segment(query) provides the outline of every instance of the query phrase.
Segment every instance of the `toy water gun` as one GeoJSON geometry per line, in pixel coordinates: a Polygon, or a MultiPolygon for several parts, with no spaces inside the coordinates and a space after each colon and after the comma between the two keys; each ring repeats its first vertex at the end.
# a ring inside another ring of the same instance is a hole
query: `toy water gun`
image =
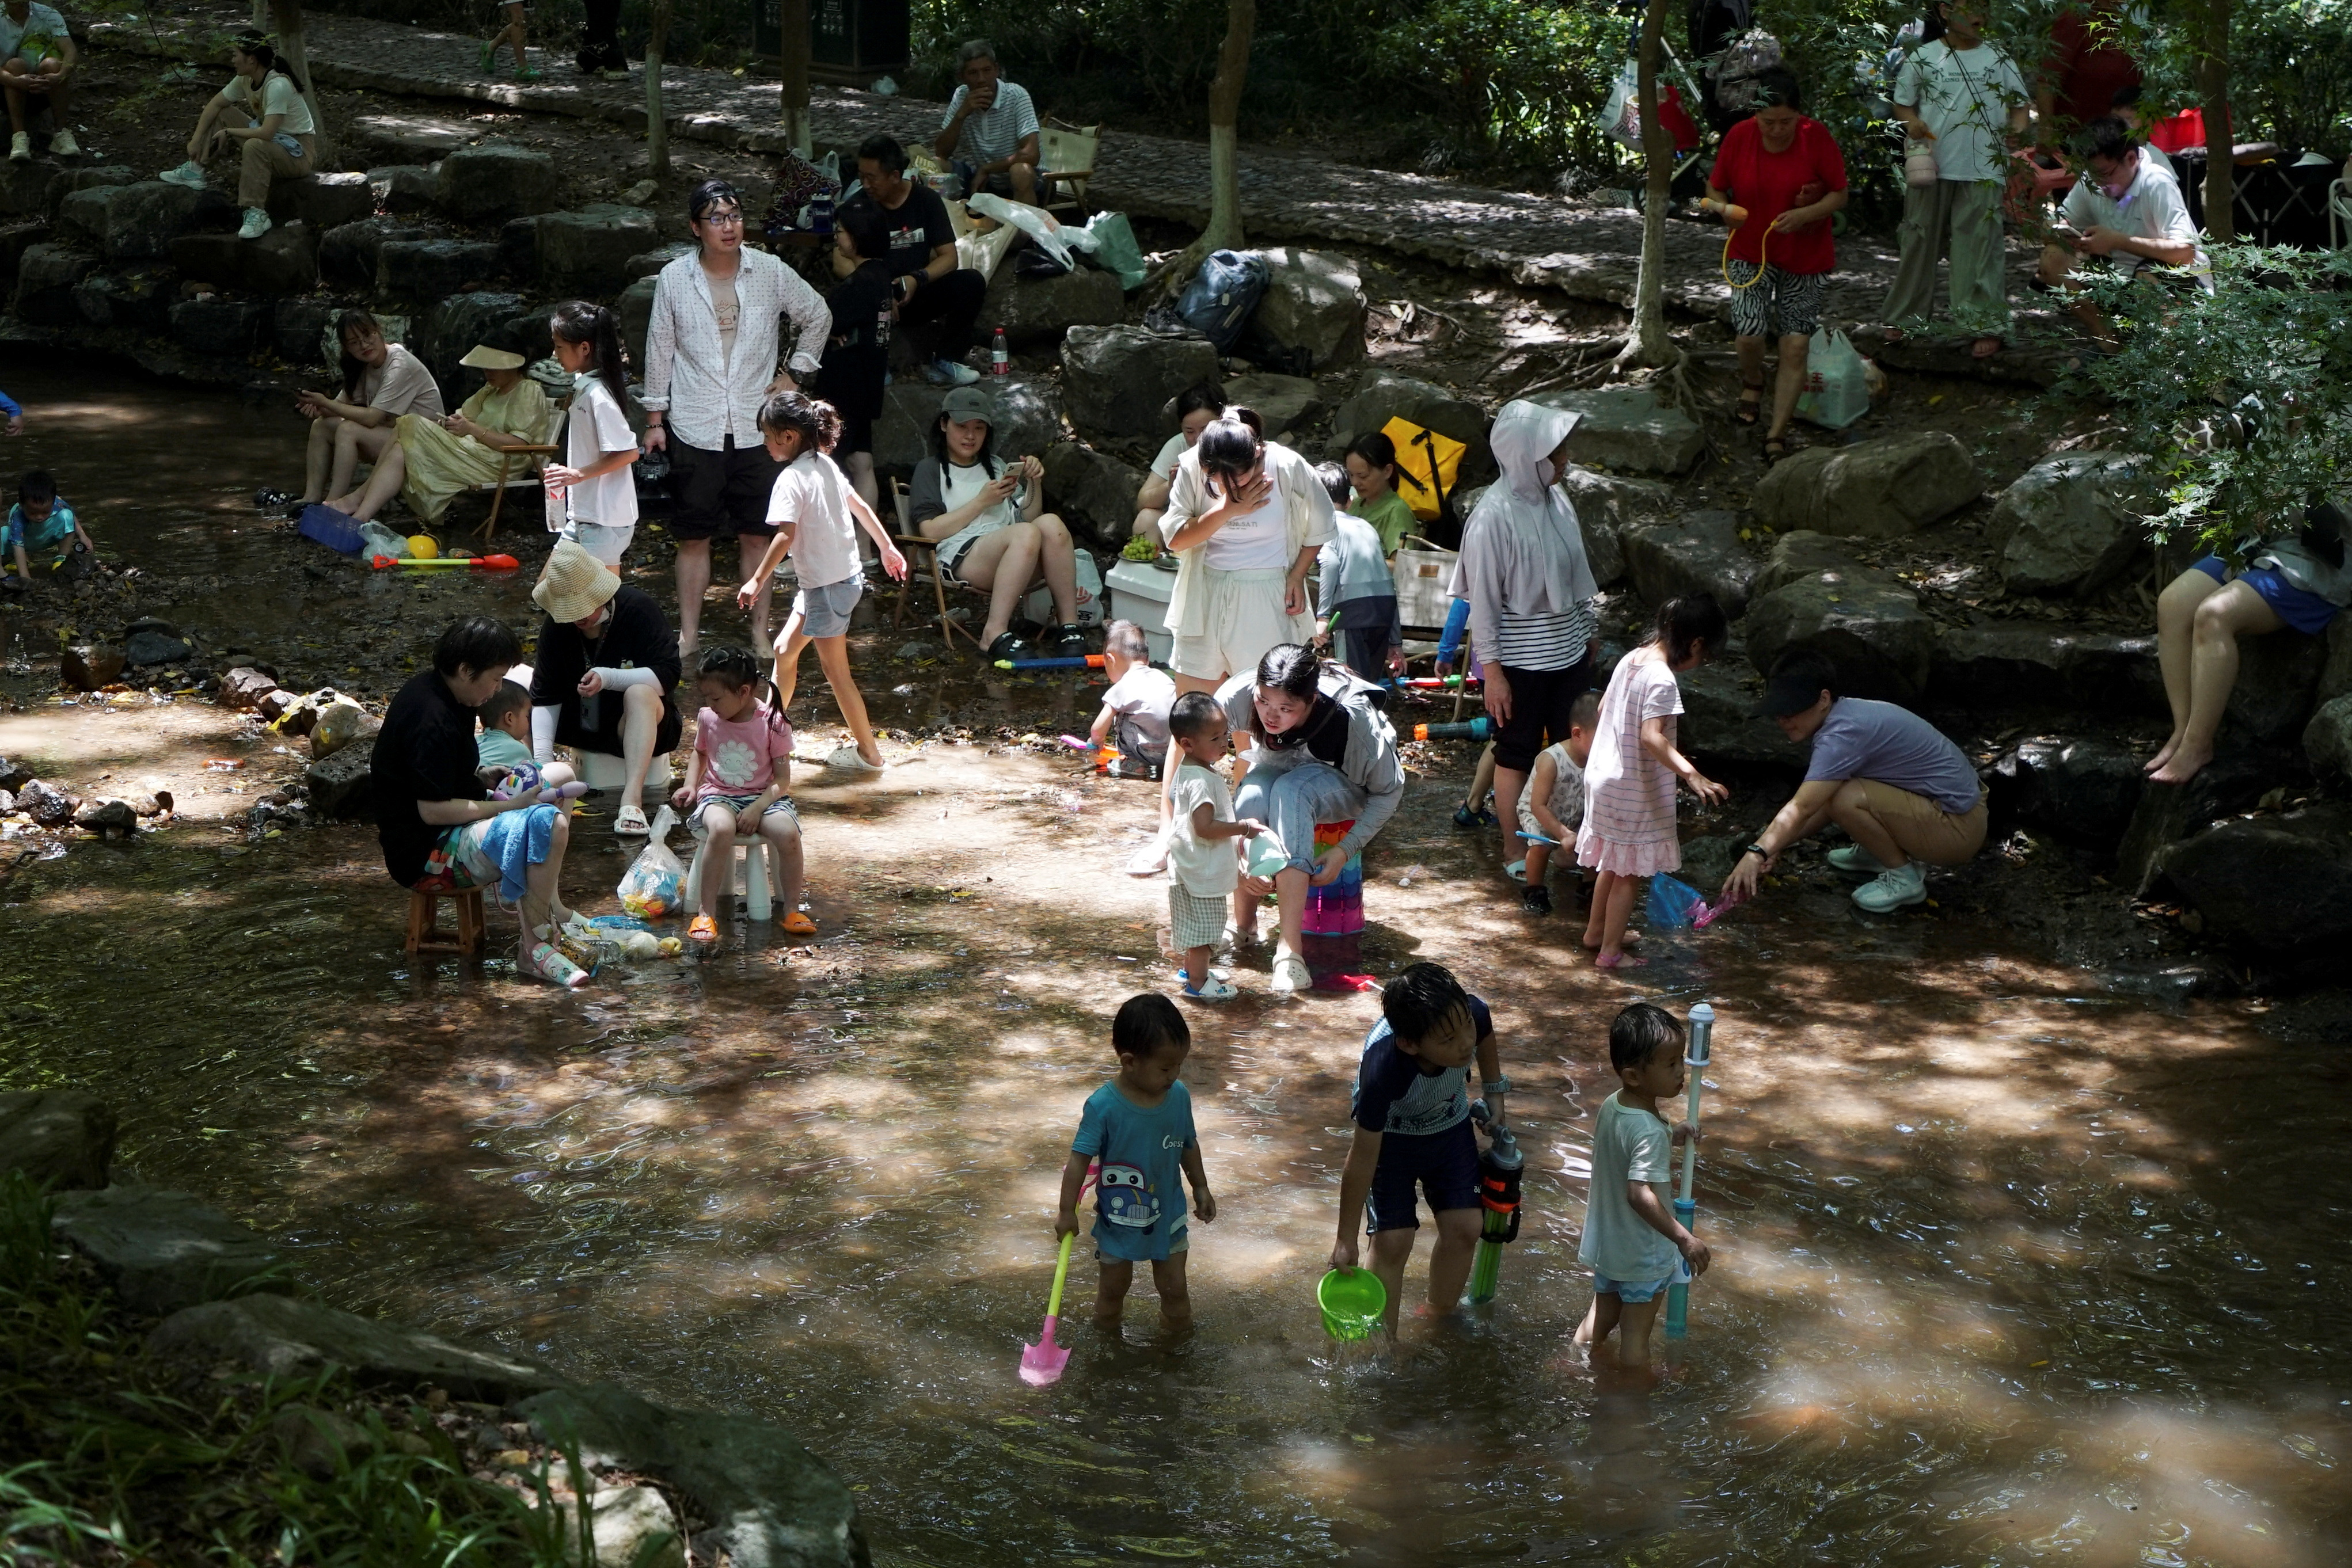
{"type": "MultiPolygon", "coordinates": [[[[1102,654],[1087,654],[1081,656],[1075,656],[993,661],[993,667],[1005,671],[1022,671],[1064,669],[1103,669],[1107,667],[1107,657],[1102,654]]],[[[1164,670],[1170,667],[1163,662],[1151,661],[1149,667],[1164,670]]]]}
{"type": "Polygon", "coordinates": [[[510,555],[494,554],[481,557],[449,557],[428,559],[407,558],[402,559],[381,555],[373,556],[371,565],[378,570],[393,568],[447,568],[468,569],[478,571],[512,571],[520,570],[520,562],[510,555]]]}
{"type": "Polygon", "coordinates": [[[1487,739],[1491,732],[1491,721],[1486,716],[1481,716],[1469,720],[1448,723],[1422,724],[1414,726],[1412,738],[1418,741],[1466,738],[1480,741],[1487,739]]]}
{"type": "Polygon", "coordinates": [[[1478,1187],[1482,1216],[1481,1234],[1475,1251],[1468,1291],[1468,1300],[1475,1304],[1492,1301],[1496,1294],[1502,1248],[1516,1239],[1519,1229],[1524,1158],[1509,1128],[1493,1129],[1488,1147],[1480,1159],[1478,1187]]]}
{"type": "MultiPolygon", "coordinates": [[[[1698,1124],[1703,1076],[1710,1063],[1712,1030],[1717,1017],[1710,1004],[1701,1001],[1689,1009],[1685,1061],[1687,1076],[1685,1119],[1696,1133],[1698,1124]]],[[[1694,1186],[1698,1141],[1695,1134],[1685,1145],[1678,1196],[1674,1200],[1675,1218],[1687,1229],[1695,1228],[1696,1209],[1694,1186]]],[[[1677,1340],[1686,1336],[1688,1286],[1686,1282],[1669,1285],[1664,1326],[1665,1337],[1677,1340]]]]}
{"type": "Polygon", "coordinates": [[[1401,689],[1454,690],[1462,688],[1465,685],[1478,685],[1483,684],[1479,677],[1473,675],[1456,675],[1402,678],[1395,680],[1391,684],[1401,689]]]}

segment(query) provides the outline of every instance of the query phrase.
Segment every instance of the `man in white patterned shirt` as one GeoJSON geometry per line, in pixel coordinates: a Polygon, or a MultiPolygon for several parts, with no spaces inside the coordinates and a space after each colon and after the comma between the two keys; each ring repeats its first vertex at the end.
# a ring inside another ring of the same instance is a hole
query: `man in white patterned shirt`
{"type": "Polygon", "coordinates": [[[958,50],[957,68],[961,83],[954,93],[933,151],[955,164],[964,176],[967,194],[989,190],[1028,204],[1036,204],[1040,127],[1030,94],[1021,86],[1003,80],[991,44],[975,38],[958,50]]]}
{"type": "MultiPolygon", "coordinates": [[[[676,544],[680,655],[697,651],[703,601],[711,579],[710,545],[715,538],[735,537],[742,572],[751,572],[773,535],[767,505],[781,465],[769,457],[756,419],[765,398],[814,379],[831,325],[830,310],[817,291],[772,254],[743,248],[742,202],[731,184],[713,179],[696,187],[689,199],[689,223],[700,249],[672,261],[660,273],[647,332],[643,404],[647,413],[645,451],[667,450],[676,477],[677,504],[669,527],[676,544]],[[782,325],[788,316],[795,334],[787,360],[782,325]]],[[[751,611],[754,653],[770,657],[771,584],[763,583],[751,611]]]]}

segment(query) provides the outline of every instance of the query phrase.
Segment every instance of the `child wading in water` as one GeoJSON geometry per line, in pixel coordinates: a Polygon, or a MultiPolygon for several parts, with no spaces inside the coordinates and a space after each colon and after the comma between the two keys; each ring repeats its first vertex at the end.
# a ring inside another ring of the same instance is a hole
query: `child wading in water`
{"type": "Polygon", "coordinates": [[[1178,1172],[1191,1184],[1193,1212],[1205,1223],[1214,1221],[1218,1206],[1206,1178],[1192,1113],[1190,1092],[1178,1079],[1190,1051],[1189,1029],[1180,1010],[1165,996],[1145,994],[1130,998],[1116,1015],[1111,1040],[1120,1066],[1117,1077],[1089,1096],[1065,1169],[1055,1230],[1055,1239],[1078,1231],[1077,1206],[1091,1163],[1099,1162],[1094,1235],[1100,1274],[1094,1317],[1098,1327],[1118,1326],[1138,1260],[1150,1262],[1166,1331],[1180,1334],[1192,1324],[1185,1270],[1190,1231],[1178,1172]]]}
{"type": "Polygon", "coordinates": [[[1656,1107],[1685,1091],[1684,1028],[1671,1014],[1650,1003],[1633,1003],[1618,1014],[1610,1032],[1610,1061],[1622,1085],[1600,1105],[1593,1132],[1588,1207],[1578,1260],[1593,1270],[1594,1301],[1575,1335],[1576,1343],[1591,1347],[1597,1360],[1601,1342],[1618,1330],[1617,1364],[1624,1367],[1647,1367],[1650,1333],[1667,1287],[1706,1271],[1709,1250],[1672,1216],[1672,1149],[1697,1134],[1687,1124],[1672,1124],[1656,1107]]]}
{"type": "Polygon", "coordinates": [[[1238,841],[1266,831],[1263,822],[1234,820],[1227,784],[1214,767],[1229,751],[1229,726],[1223,710],[1211,694],[1195,692],[1178,697],[1169,721],[1172,744],[1180,755],[1181,766],[1172,770],[1167,794],[1175,816],[1169,848],[1172,945],[1184,954],[1183,995],[1194,1000],[1223,1001],[1236,996],[1236,987],[1209,970],[1213,947],[1223,937],[1230,902],[1239,880],[1238,841]]]}
{"type": "Polygon", "coordinates": [[[1335,1270],[1359,1266],[1358,1229],[1369,1219],[1373,1270],[1387,1291],[1386,1327],[1394,1336],[1405,1270],[1417,1232],[1416,1187],[1425,1196],[1440,1232],[1431,1258],[1427,1303],[1420,1315],[1443,1316],[1456,1311],[1473,1263],[1484,1216],[1478,1197],[1479,1164],[1466,1087],[1468,1064],[1476,1060],[1491,1127],[1504,1126],[1508,1080],[1502,1075],[1489,1008],[1439,965],[1416,962],[1386,985],[1382,994],[1382,1019],[1369,1031],[1352,1096],[1355,1130],[1342,1176],[1338,1241],[1328,1260],[1335,1270]]]}
{"type": "Polygon", "coordinates": [[[1640,967],[1647,961],[1623,954],[1636,880],[1680,869],[1675,816],[1675,779],[1685,781],[1700,800],[1712,803],[1727,798],[1727,788],[1706,779],[1676,747],[1676,716],[1684,710],[1675,674],[1694,668],[1720,647],[1728,627],[1713,596],[1702,593],[1668,601],[1658,612],[1652,639],[1620,660],[1603,698],[1585,773],[1585,815],[1576,843],[1580,863],[1597,871],[1583,941],[1600,967],[1640,967]]]}
{"type": "Polygon", "coordinates": [[[737,592],[739,604],[748,612],[789,550],[800,586],[776,649],[773,674],[779,714],[788,706],[796,688],[798,659],[811,643],[855,744],[829,756],[827,767],[871,773],[881,770],[883,759],[849,664],[846,636],[853,611],[864,592],[863,569],[855,535],[861,524],[876,542],[884,569],[893,580],[905,579],[908,565],[885,528],[829,455],[843,429],[840,416],[830,404],[789,391],[770,398],[761,410],[759,423],[770,457],[787,465],[774,485],[767,518],[778,527],[767,549],[737,592]]]}
{"type": "Polygon", "coordinates": [[[619,318],[611,308],[576,299],[558,306],[549,320],[558,364],[575,378],[575,388],[565,423],[565,463],[548,465],[544,470],[548,529],[582,545],[608,567],[617,565],[634,536],[639,513],[631,466],[636,460],[638,444],[627,423],[619,318]]]}
{"type": "Polygon", "coordinates": [[[1549,859],[1555,846],[1574,849],[1584,815],[1584,776],[1601,706],[1601,695],[1587,689],[1571,704],[1569,735],[1538,753],[1518,803],[1519,829],[1523,834],[1540,834],[1556,841],[1550,844],[1525,838],[1523,910],[1529,915],[1550,915],[1552,904],[1547,883],[1549,859]]]}
{"type": "Polygon", "coordinates": [[[705,884],[716,883],[695,890],[699,910],[687,933],[692,941],[716,940],[715,909],[730,900],[736,839],[759,837],[769,847],[784,932],[812,937],[817,929],[800,906],[803,888],[803,855],[801,825],[788,790],[793,735],[780,706],[772,708],[760,700],[758,663],[748,650],[717,646],[700,655],[697,685],[701,703],[692,756],[673,801],[707,842],[703,862],[705,884]]]}

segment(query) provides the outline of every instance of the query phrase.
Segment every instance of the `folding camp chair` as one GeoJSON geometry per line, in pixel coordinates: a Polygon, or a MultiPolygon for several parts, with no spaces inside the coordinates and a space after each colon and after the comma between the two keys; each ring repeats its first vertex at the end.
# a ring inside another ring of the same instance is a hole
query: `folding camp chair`
{"type": "Polygon", "coordinates": [[[1075,210],[1082,224],[1091,213],[1087,188],[1095,168],[1100,140],[1100,125],[1079,128],[1049,118],[1040,129],[1040,160],[1037,175],[1041,204],[1049,211],[1075,210]]]}

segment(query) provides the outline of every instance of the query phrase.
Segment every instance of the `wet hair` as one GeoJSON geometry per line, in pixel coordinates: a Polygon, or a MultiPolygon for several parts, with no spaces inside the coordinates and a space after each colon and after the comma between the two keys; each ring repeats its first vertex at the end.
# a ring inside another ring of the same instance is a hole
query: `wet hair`
{"type": "Polygon", "coordinates": [[[1753,107],[1758,110],[1780,107],[1802,110],[1802,90],[1796,74],[1785,65],[1777,65],[1759,71],[1753,78],[1753,107]]]}
{"type": "Polygon", "coordinates": [[[1710,650],[1720,651],[1728,632],[1727,618],[1712,593],[1703,591],[1670,599],[1659,608],[1654,620],[1652,639],[1663,648],[1670,666],[1680,666],[1702,640],[1710,650]]]}
{"type": "Polygon", "coordinates": [[[1411,965],[1381,988],[1381,1012],[1397,1043],[1416,1046],[1447,1024],[1457,1012],[1467,1012],[1467,994],[1451,971],[1435,963],[1420,962],[1411,965]]]}
{"type": "Polygon", "coordinates": [[[1311,646],[1302,643],[1280,643],[1269,649],[1258,662],[1255,680],[1258,690],[1278,690],[1299,701],[1310,703],[1317,697],[1323,662],[1311,646]]]}
{"type": "MultiPolygon", "coordinates": [[[[943,410],[934,423],[931,441],[933,455],[940,465],[944,481],[944,471],[956,464],[947,446],[946,433],[949,418],[943,410]]],[[[993,419],[987,421],[987,432],[977,455],[977,464],[992,480],[998,476],[998,464],[994,450],[996,428],[993,419]]]]}
{"type": "Polygon", "coordinates": [[[18,498],[21,503],[52,503],[57,499],[58,491],[54,477],[46,470],[37,469],[27,472],[19,481],[18,498]]]}
{"type": "Polygon", "coordinates": [[[1190,1029],[1181,1012],[1168,997],[1156,993],[1144,993],[1129,998],[1116,1014],[1111,1035],[1114,1052],[1120,1057],[1148,1057],[1170,1046],[1190,1050],[1190,1029]]]}
{"type": "Polygon", "coordinates": [[[871,161],[892,172],[903,175],[908,168],[908,156],[902,145],[891,135],[877,133],[858,143],[856,155],[858,161],[871,161]]]}
{"type": "Polygon", "coordinates": [[[1195,446],[1200,467],[1204,477],[1228,476],[1247,472],[1256,466],[1263,455],[1264,441],[1262,434],[1244,415],[1245,411],[1230,408],[1203,430],[1195,446]]]}
{"type": "Polygon", "coordinates": [[[1105,643],[1106,652],[1115,651],[1130,659],[1148,662],[1150,653],[1148,638],[1138,623],[1125,619],[1109,622],[1106,628],[1105,643]]]}
{"type": "Polygon", "coordinates": [[[836,225],[849,238],[856,255],[862,260],[886,259],[889,249],[889,231],[877,208],[861,204],[852,204],[836,214],[836,225]]]}
{"type": "Polygon", "coordinates": [[[2076,140],[2076,151],[2086,158],[2095,157],[2110,161],[2119,161],[2142,146],[2141,141],[2121,119],[2111,115],[2091,120],[2076,140]]]}
{"type": "Polygon", "coordinates": [[[335,320],[336,340],[340,352],[339,367],[342,377],[341,402],[357,401],[362,381],[368,368],[349,350],[348,339],[354,330],[362,330],[380,338],[385,337],[381,323],[371,312],[361,308],[350,308],[341,312],[335,320]]]}
{"type": "Polygon", "coordinates": [[[1589,731],[1595,730],[1602,703],[1601,691],[1588,688],[1575,698],[1570,706],[1569,722],[1572,727],[1581,727],[1589,731]]]}
{"type": "Polygon", "coordinates": [[[491,616],[478,615],[463,618],[449,624],[436,642],[433,656],[434,670],[445,678],[454,676],[462,666],[479,673],[499,666],[512,666],[521,656],[520,640],[505,623],[491,616]]]}
{"type": "Polygon", "coordinates": [[[975,60],[984,58],[997,64],[997,56],[992,45],[986,38],[973,38],[960,46],[955,57],[955,66],[959,77],[964,68],[975,60]]]}
{"type": "Polygon", "coordinates": [[[1177,417],[1180,422],[1192,413],[1206,411],[1214,415],[1222,415],[1227,411],[1228,403],[1221,387],[1210,382],[1197,382],[1183,390],[1178,396],[1175,404],[1177,417]]]}
{"type": "Polygon", "coordinates": [[[1650,1002],[1635,1002],[1623,1009],[1612,1022],[1610,1032],[1610,1058],[1612,1070],[1619,1071],[1647,1067],[1661,1048],[1680,1048],[1685,1033],[1683,1025],[1672,1014],[1650,1002]]]}
{"type": "Polygon", "coordinates": [[[743,204],[740,193],[733,184],[726,180],[714,178],[704,181],[695,186],[689,194],[688,205],[689,221],[702,222],[712,207],[723,204],[735,205],[740,212],[743,204]]]}
{"type": "Polygon", "coordinates": [[[1347,447],[1346,455],[1357,457],[1375,470],[1384,467],[1391,469],[1393,484],[1393,471],[1398,467],[1398,455],[1392,440],[1382,432],[1373,431],[1360,436],[1347,447]]]}
{"type": "Polygon", "coordinates": [[[760,409],[757,424],[763,433],[798,432],[803,452],[831,453],[842,434],[842,419],[833,404],[795,391],[787,391],[769,397],[760,409]]]}
{"type": "Polygon", "coordinates": [[[627,407],[619,316],[607,307],[576,298],[555,306],[549,321],[552,338],[570,344],[590,343],[593,350],[593,370],[619,407],[627,407]]]}
{"type": "Polygon", "coordinates": [[[709,678],[720,681],[730,690],[740,690],[756,682],[761,676],[759,663],[748,649],[727,645],[717,645],[704,650],[699,656],[697,667],[698,679],[709,678]]]}
{"type": "Polygon", "coordinates": [[[1208,733],[1223,716],[1223,710],[1211,693],[1192,692],[1181,695],[1172,705],[1168,724],[1171,736],[1188,739],[1208,733]]]}
{"type": "Polygon", "coordinates": [[[530,693],[528,687],[511,679],[503,681],[499,688],[474,711],[486,729],[496,729],[509,714],[530,706],[530,693]]]}
{"type": "Polygon", "coordinates": [[[1315,466],[1314,472],[1329,495],[1335,507],[1345,507],[1352,490],[1345,471],[1339,464],[1325,462],[1315,466]]]}

